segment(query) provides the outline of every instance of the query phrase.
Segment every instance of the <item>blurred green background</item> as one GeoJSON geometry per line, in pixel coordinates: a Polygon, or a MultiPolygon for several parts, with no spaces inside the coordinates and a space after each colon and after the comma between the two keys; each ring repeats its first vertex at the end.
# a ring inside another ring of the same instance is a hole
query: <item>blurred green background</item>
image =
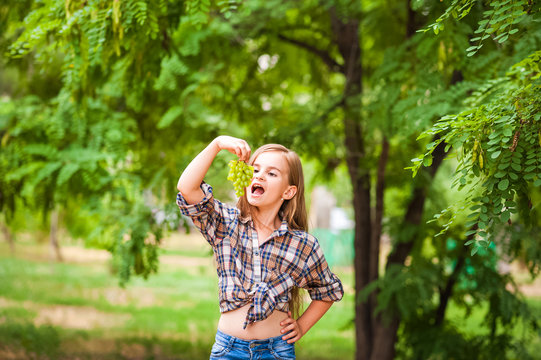
{"type": "MultiPolygon", "coordinates": [[[[540,351],[540,304],[541,102],[541,14],[539,2],[527,0],[292,1],[128,0],[7,0],[0,5],[0,225],[4,241],[0,243],[0,358],[15,359],[199,359],[208,357],[218,318],[217,282],[210,250],[179,213],[174,201],[178,176],[191,159],[214,138],[222,133],[246,139],[253,149],[266,143],[280,143],[296,151],[303,160],[311,231],[317,236],[332,268],[343,280],[347,295],[298,344],[299,359],[536,359],[540,351]]],[[[233,186],[225,180],[232,154],[220,153],[206,177],[220,200],[234,203],[233,186]]]]}

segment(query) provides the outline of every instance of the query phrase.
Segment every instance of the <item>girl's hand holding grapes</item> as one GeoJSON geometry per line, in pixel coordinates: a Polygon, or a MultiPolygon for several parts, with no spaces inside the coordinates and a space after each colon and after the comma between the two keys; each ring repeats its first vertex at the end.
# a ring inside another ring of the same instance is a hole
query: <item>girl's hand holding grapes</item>
{"type": "Polygon", "coordinates": [[[229,136],[218,136],[215,141],[220,150],[226,150],[238,156],[239,160],[244,161],[248,161],[250,157],[251,153],[250,147],[246,141],[241,139],[236,138],[229,136]]]}
{"type": "Polygon", "coordinates": [[[232,182],[234,185],[236,196],[239,197],[244,194],[244,188],[250,185],[253,174],[253,167],[249,166],[244,163],[250,159],[251,150],[247,142],[244,140],[228,136],[219,136],[216,140],[216,144],[220,150],[227,150],[238,156],[239,160],[231,160],[229,163],[230,170],[227,179],[232,182]]]}

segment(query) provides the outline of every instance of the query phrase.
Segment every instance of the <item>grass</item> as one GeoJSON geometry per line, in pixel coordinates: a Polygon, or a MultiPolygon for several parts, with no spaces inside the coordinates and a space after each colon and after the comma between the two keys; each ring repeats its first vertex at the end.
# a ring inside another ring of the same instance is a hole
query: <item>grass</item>
{"type": "MultiPolygon", "coordinates": [[[[219,317],[216,274],[208,253],[208,245],[200,238],[178,238],[166,244],[161,257],[160,272],[146,280],[135,278],[124,288],[119,288],[117,280],[109,271],[107,256],[84,248],[78,244],[64,247],[67,261],[61,263],[51,262],[48,258],[48,247],[29,241],[17,243],[16,256],[10,256],[8,245],[0,241],[0,344],[0,358],[11,359],[31,358],[42,359],[208,359],[219,317]]],[[[352,359],[354,352],[353,303],[353,274],[351,268],[332,268],[342,280],[346,291],[344,299],[334,305],[297,345],[297,357],[302,360],[352,359]]],[[[474,333],[481,330],[480,324],[485,314],[481,309],[464,320],[459,310],[450,306],[449,316],[474,333]]],[[[541,315],[541,299],[531,300],[536,316],[541,315]]],[[[533,340],[532,347],[538,354],[541,350],[540,340],[533,340]]]]}
{"type": "MultiPolygon", "coordinates": [[[[72,261],[66,256],[67,261],[59,263],[49,261],[47,247],[29,242],[17,243],[15,258],[9,255],[9,247],[4,243],[0,243],[0,342],[0,358],[73,359],[208,359],[216,330],[219,313],[217,294],[217,277],[204,242],[201,250],[196,248],[180,250],[172,246],[163,251],[160,272],[146,280],[135,278],[123,289],[118,287],[117,279],[110,273],[107,261],[89,258],[83,261],[72,261]],[[181,263],[189,256],[201,259],[194,265],[181,263]]],[[[342,329],[352,318],[352,293],[341,302],[336,304],[297,346],[298,359],[318,359],[353,358],[353,328],[342,329]]],[[[351,270],[336,271],[344,282],[352,282],[351,270]]],[[[88,250],[80,248],[82,255],[88,250]]]]}

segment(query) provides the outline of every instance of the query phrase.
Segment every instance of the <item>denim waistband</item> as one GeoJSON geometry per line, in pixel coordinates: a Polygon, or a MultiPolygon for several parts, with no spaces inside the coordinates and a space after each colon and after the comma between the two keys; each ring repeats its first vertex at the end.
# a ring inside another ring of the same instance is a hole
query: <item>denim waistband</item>
{"type": "Polygon", "coordinates": [[[231,345],[235,344],[235,347],[240,347],[253,349],[257,347],[258,348],[266,348],[270,349],[277,346],[282,345],[294,345],[292,344],[288,344],[286,340],[281,339],[286,334],[264,339],[250,340],[246,340],[235,337],[224,333],[217,329],[216,339],[220,339],[225,342],[229,343],[231,345]]]}

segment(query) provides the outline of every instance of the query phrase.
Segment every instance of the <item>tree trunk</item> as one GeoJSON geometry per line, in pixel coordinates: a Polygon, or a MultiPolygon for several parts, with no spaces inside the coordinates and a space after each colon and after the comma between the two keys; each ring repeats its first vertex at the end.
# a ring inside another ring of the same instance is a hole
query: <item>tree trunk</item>
{"type": "MultiPolygon", "coordinates": [[[[375,208],[372,227],[372,235],[370,248],[371,250],[370,260],[371,258],[370,269],[370,282],[379,278],[379,259],[381,247],[382,224],[384,212],[385,174],[389,151],[389,142],[386,136],[384,136],[381,145],[381,149],[376,178],[376,185],[375,208]]],[[[377,299],[377,291],[374,291],[370,296],[371,303],[375,306],[377,299]]]]}
{"type": "Polygon", "coordinates": [[[14,255],[15,253],[15,247],[14,240],[12,234],[10,230],[5,223],[2,222],[1,224],[2,232],[4,236],[10,247],[11,254],[14,255]]]}
{"type": "MultiPolygon", "coordinates": [[[[445,314],[448,303],[452,295],[454,286],[458,280],[458,278],[465,265],[467,254],[467,246],[461,246],[459,250],[458,258],[454,268],[452,272],[447,280],[445,287],[439,289],[439,304],[435,314],[435,325],[438,326],[442,325],[445,317],[445,314]]],[[[471,240],[476,236],[473,234],[468,236],[466,240],[471,240]]],[[[477,224],[471,229],[473,230],[477,230],[477,224]]]]}
{"type": "Polygon", "coordinates": [[[51,259],[59,262],[63,262],[63,259],[58,241],[58,210],[54,209],[51,213],[50,224],[50,247],[51,259]]]}
{"type": "Polygon", "coordinates": [[[372,351],[373,337],[373,316],[374,304],[369,300],[364,302],[358,301],[359,293],[371,280],[372,228],[370,191],[371,187],[369,171],[361,164],[366,154],[364,146],[363,131],[361,124],[360,101],[355,101],[362,93],[362,76],[361,55],[359,33],[359,19],[341,19],[332,8],[330,14],[334,40],[344,61],[343,71],[346,81],[344,92],[344,120],[346,161],[353,189],[353,204],[355,216],[354,255],[355,284],[356,294],[355,299],[356,359],[368,360],[372,351]]]}
{"type": "MultiPolygon", "coordinates": [[[[353,202],[355,221],[354,250],[355,290],[355,331],[356,349],[355,360],[391,360],[395,354],[394,350],[400,319],[394,318],[388,323],[383,323],[382,319],[373,315],[377,304],[376,294],[371,294],[364,303],[359,300],[359,292],[371,282],[379,278],[379,257],[382,219],[383,215],[384,178],[389,149],[389,142],[384,137],[377,171],[376,204],[373,217],[371,213],[371,182],[369,170],[362,164],[366,154],[364,143],[364,136],[361,119],[362,69],[359,30],[360,19],[348,19],[340,16],[331,8],[330,13],[331,25],[334,41],[343,60],[343,65],[337,64],[329,54],[307,43],[281,35],[280,39],[301,47],[320,57],[329,67],[330,71],[337,71],[343,74],[346,80],[343,101],[339,104],[344,110],[344,121],[346,160],[353,191],[353,202]]],[[[404,221],[405,226],[417,227],[421,222],[426,194],[427,184],[420,181],[423,176],[419,176],[404,221]]],[[[413,246],[414,233],[404,244],[400,244],[390,256],[387,266],[393,263],[402,264],[413,246]]],[[[430,174],[423,178],[431,180],[444,157],[443,145],[434,152],[433,166],[425,170],[430,174]]],[[[415,25],[415,13],[409,8],[407,22],[406,37],[413,36],[415,25]]]]}
{"type": "MultiPolygon", "coordinates": [[[[426,169],[420,169],[424,174],[418,174],[416,180],[412,196],[406,212],[402,226],[404,230],[412,227],[418,228],[421,222],[428,188],[437,171],[446,155],[444,148],[446,144],[442,142],[433,152],[433,162],[431,166],[426,169]]],[[[370,360],[390,360],[394,358],[395,354],[395,345],[397,337],[397,333],[400,323],[400,319],[396,316],[387,324],[378,317],[375,323],[375,329],[374,350],[371,355],[370,360]]],[[[419,235],[420,235],[416,229],[413,231],[402,231],[402,233],[409,233],[408,237],[400,240],[399,244],[396,246],[388,257],[386,268],[388,268],[392,265],[404,265],[405,260],[410,253],[419,235]]]]}
{"type": "MultiPolygon", "coordinates": [[[[370,195],[370,179],[367,171],[359,171],[359,157],[352,153],[354,149],[352,144],[362,144],[362,139],[360,139],[360,131],[358,131],[355,137],[350,135],[353,133],[349,130],[352,125],[351,124],[345,129],[348,134],[345,138],[350,139],[346,142],[347,150],[347,162],[353,187],[353,204],[355,211],[354,261],[355,279],[355,289],[356,293],[355,300],[356,359],[368,359],[372,350],[373,335],[372,330],[372,314],[374,309],[370,301],[363,302],[359,301],[359,293],[370,281],[371,248],[370,250],[371,238],[370,195]],[[353,140],[356,136],[357,140],[353,140]]],[[[347,121],[351,123],[351,119],[347,121]]]]}

